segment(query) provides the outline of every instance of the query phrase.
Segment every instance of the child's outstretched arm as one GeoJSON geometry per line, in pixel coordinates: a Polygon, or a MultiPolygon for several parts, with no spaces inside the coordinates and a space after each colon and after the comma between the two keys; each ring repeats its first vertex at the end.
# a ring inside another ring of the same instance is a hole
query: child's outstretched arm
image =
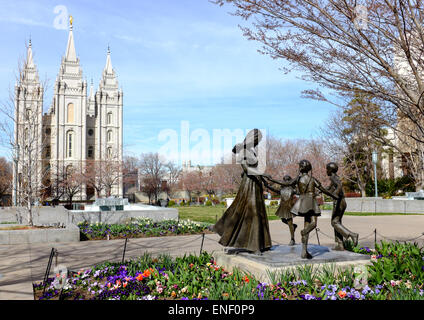
{"type": "Polygon", "coordinates": [[[288,181],[281,181],[274,179],[269,176],[268,175],[268,180],[282,186],[291,186],[297,183],[298,177],[295,178],[288,181]]]}
{"type": "Polygon", "coordinates": [[[338,197],[336,195],[329,191],[325,188],[322,185],[318,180],[314,178],[317,188],[322,192],[327,195],[336,200],[338,200],[338,197]]]}

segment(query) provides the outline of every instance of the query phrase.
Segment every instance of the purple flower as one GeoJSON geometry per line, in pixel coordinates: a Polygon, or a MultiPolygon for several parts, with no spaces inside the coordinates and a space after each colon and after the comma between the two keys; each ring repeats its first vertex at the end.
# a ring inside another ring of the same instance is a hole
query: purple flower
{"type": "MultiPolygon", "coordinates": [[[[333,291],[328,291],[328,289],[325,293],[325,294],[327,297],[327,299],[333,297],[334,296],[335,298],[335,292],[333,291]]],[[[334,300],[333,298],[332,300],[334,300]]]]}
{"type": "Polygon", "coordinates": [[[369,293],[371,293],[372,295],[373,292],[369,286],[367,284],[362,291],[362,294],[365,295],[369,293]]]}
{"type": "Polygon", "coordinates": [[[293,282],[289,282],[290,285],[297,286],[301,284],[306,285],[307,285],[307,282],[304,280],[300,280],[293,282]]]}

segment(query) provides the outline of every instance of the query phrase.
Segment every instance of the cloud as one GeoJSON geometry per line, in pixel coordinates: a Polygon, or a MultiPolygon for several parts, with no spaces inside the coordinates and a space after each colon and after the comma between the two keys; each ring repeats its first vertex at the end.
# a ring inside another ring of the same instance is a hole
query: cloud
{"type": "Polygon", "coordinates": [[[48,24],[44,22],[40,21],[37,21],[33,19],[30,19],[22,17],[15,17],[11,16],[3,17],[0,16],[0,21],[3,22],[9,23],[13,23],[31,26],[39,26],[44,27],[53,28],[53,26],[52,24],[48,24]]]}
{"type": "Polygon", "coordinates": [[[176,41],[169,40],[165,41],[150,41],[145,38],[135,36],[127,35],[114,35],[115,38],[125,41],[131,44],[140,44],[144,46],[145,48],[150,49],[170,49],[174,50],[178,47],[176,46],[178,45],[176,41]]]}

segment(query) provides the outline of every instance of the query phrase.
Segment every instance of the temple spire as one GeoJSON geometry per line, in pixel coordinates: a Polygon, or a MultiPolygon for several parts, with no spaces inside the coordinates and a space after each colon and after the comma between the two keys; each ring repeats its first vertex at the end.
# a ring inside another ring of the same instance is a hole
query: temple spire
{"type": "Polygon", "coordinates": [[[105,71],[107,74],[111,74],[113,73],[112,62],[111,64],[110,48],[108,44],[107,58],[106,62],[105,71]]]}
{"type": "Polygon", "coordinates": [[[26,64],[27,68],[34,68],[35,64],[34,66],[33,58],[32,47],[31,39],[29,39],[29,42],[27,50],[27,59],[26,64]]]}
{"type": "Polygon", "coordinates": [[[76,62],[77,60],[76,52],[74,43],[73,30],[73,25],[72,23],[73,19],[71,15],[70,17],[70,27],[69,32],[68,41],[65,58],[66,61],[71,61],[76,62]]]}
{"type": "Polygon", "coordinates": [[[94,100],[94,90],[93,79],[91,79],[90,90],[89,94],[89,98],[90,100],[94,100]]]}

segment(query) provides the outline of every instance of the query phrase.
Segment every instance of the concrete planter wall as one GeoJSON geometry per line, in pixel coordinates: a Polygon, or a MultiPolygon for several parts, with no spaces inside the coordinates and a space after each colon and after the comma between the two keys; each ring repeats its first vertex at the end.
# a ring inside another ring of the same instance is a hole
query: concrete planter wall
{"type": "Polygon", "coordinates": [[[78,227],[71,224],[64,228],[35,229],[29,230],[0,230],[0,244],[4,244],[11,245],[15,244],[34,243],[59,242],[80,242],[80,231],[78,227]]]}
{"type": "Polygon", "coordinates": [[[369,212],[374,213],[378,212],[387,213],[413,213],[424,214],[424,200],[402,200],[392,199],[370,198],[346,198],[347,206],[346,211],[351,212],[369,212]]]}
{"type": "MultiPolygon", "coordinates": [[[[165,220],[178,219],[178,210],[174,208],[170,208],[154,207],[154,210],[138,210],[116,211],[91,211],[67,210],[62,206],[58,206],[54,207],[42,207],[34,210],[33,219],[35,226],[66,226],[70,224],[77,224],[80,222],[86,221],[92,223],[120,223],[125,222],[131,218],[136,218],[145,217],[153,219],[154,222],[165,220]]],[[[16,208],[10,207],[8,208],[0,209],[0,222],[16,222],[22,224],[27,224],[27,219],[26,214],[20,214],[25,211],[16,208]]]]}
{"type": "Polygon", "coordinates": [[[86,221],[90,223],[104,223],[113,224],[124,223],[133,218],[151,218],[155,222],[166,220],[178,220],[178,210],[174,208],[161,208],[158,210],[151,210],[129,211],[94,211],[90,212],[84,211],[69,211],[69,218],[70,223],[77,224],[86,221]]]}
{"type": "MultiPolygon", "coordinates": [[[[33,207],[33,226],[65,226],[69,223],[68,211],[62,206],[57,206],[53,207],[47,206],[42,207],[33,207]]],[[[27,213],[26,209],[17,207],[7,207],[0,209],[0,222],[16,222],[20,224],[28,224],[28,220],[27,213]]]]}

